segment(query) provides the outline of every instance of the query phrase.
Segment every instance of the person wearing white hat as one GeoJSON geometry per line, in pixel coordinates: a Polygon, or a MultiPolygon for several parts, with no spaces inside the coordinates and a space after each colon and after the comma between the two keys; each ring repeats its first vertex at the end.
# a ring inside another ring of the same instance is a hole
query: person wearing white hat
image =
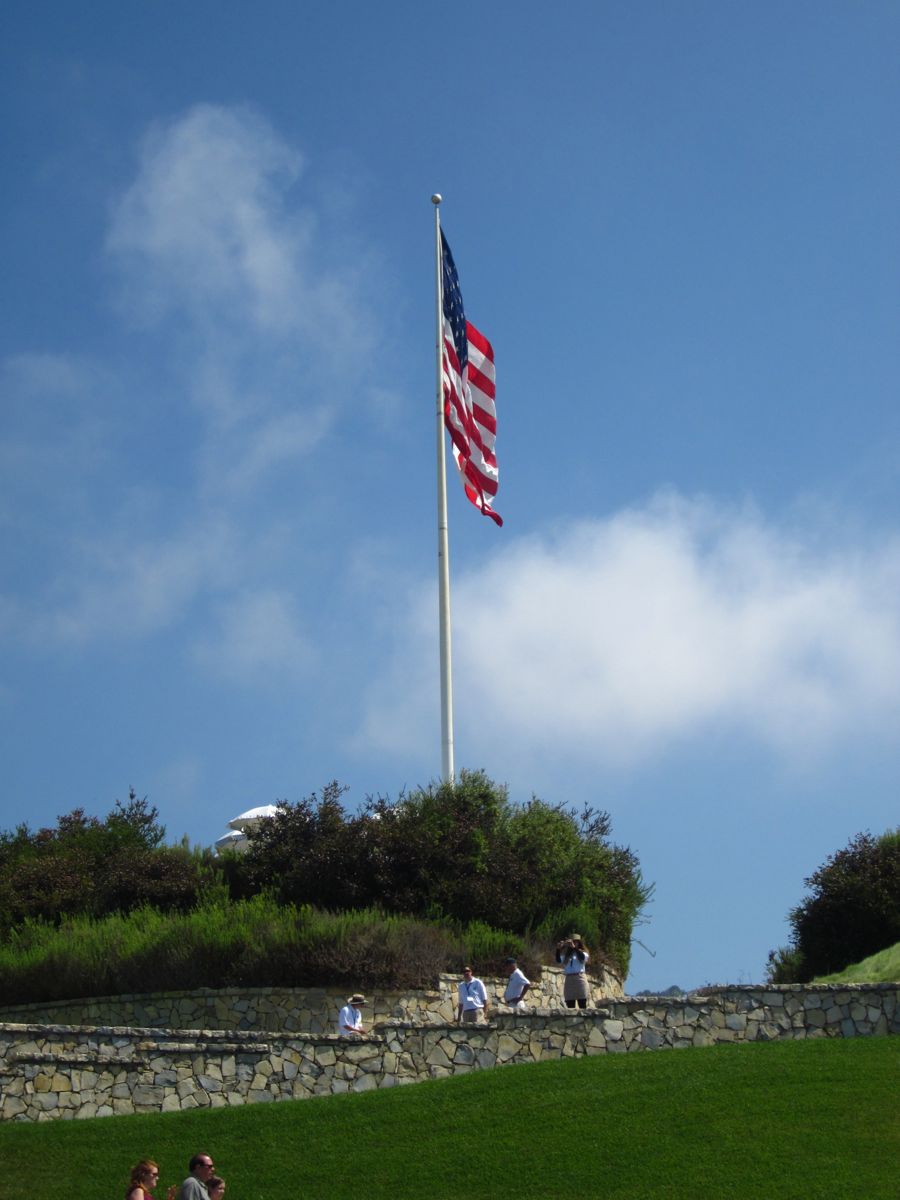
{"type": "Polygon", "coordinates": [[[341,1008],[338,1019],[338,1032],[341,1036],[350,1037],[356,1037],[364,1035],[365,1031],[362,1020],[362,1014],[359,1006],[366,1004],[365,997],[359,993],[354,993],[348,1000],[347,1004],[341,1008]]]}

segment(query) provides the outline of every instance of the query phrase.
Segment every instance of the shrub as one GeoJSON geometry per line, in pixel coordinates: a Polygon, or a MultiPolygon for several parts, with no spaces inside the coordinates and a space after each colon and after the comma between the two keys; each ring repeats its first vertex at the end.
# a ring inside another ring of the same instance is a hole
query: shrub
{"type": "Polygon", "coordinates": [[[900,833],[900,829],[889,831],[877,838],[867,832],[856,835],[844,849],[834,854],[804,883],[811,893],[788,914],[793,936],[790,947],[770,954],[770,971],[777,971],[781,977],[794,974],[798,982],[806,982],[817,976],[834,973],[895,943],[900,940],[900,833]]]}
{"type": "Polygon", "coordinates": [[[457,929],[373,910],[326,913],[307,906],[282,906],[269,896],[261,895],[236,903],[219,897],[187,913],[163,914],[150,907],[97,919],[83,916],[67,917],[60,924],[29,919],[0,948],[0,1003],[5,1004],[160,990],[188,990],[200,987],[338,985],[395,990],[434,986],[441,971],[458,971],[464,961],[474,961],[483,973],[496,973],[509,953],[524,956],[522,940],[475,922],[457,929]]]}
{"type": "Polygon", "coordinates": [[[637,860],[630,850],[609,843],[610,816],[587,809],[578,816],[563,805],[550,805],[535,798],[520,808],[510,802],[507,792],[479,772],[463,772],[456,785],[443,783],[402,795],[395,804],[386,798],[370,801],[361,815],[347,818],[341,804],[342,789],[336,782],[296,804],[279,803],[277,814],[250,835],[250,848],[242,862],[232,861],[225,869],[235,899],[268,888],[282,902],[330,909],[377,906],[387,912],[428,918],[460,928],[473,922],[510,931],[524,945],[533,936],[553,941],[573,911],[580,915],[586,939],[624,974],[628,967],[632,927],[652,890],[643,883],[637,860]]]}
{"type": "Polygon", "coordinates": [[[80,914],[96,916],[152,905],[166,911],[184,911],[195,905],[201,893],[214,877],[216,868],[210,851],[193,852],[185,846],[162,846],[165,830],[159,823],[157,809],[136,796],[132,788],[127,803],[118,802],[104,820],[86,816],[82,808],[59,817],[56,828],[43,828],[33,833],[23,824],[12,833],[0,833],[0,936],[32,918],[55,921],[65,916],[80,914]]]}

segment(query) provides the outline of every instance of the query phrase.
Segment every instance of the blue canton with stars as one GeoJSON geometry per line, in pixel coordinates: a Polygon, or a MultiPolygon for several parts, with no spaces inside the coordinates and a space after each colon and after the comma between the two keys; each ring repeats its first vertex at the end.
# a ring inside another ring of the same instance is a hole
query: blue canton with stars
{"type": "Polygon", "coordinates": [[[457,272],[451,251],[442,230],[441,232],[442,254],[442,296],[444,317],[450,323],[455,347],[460,366],[460,377],[465,380],[468,360],[468,343],[466,333],[466,317],[457,272]]]}

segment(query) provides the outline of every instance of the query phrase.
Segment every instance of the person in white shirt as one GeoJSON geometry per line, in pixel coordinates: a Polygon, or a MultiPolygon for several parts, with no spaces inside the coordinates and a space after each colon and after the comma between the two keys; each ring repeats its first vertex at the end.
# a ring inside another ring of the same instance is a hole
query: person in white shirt
{"type": "Polygon", "coordinates": [[[474,976],[472,966],[465,966],[463,972],[463,979],[458,986],[458,999],[457,1021],[461,1023],[479,1023],[483,1018],[487,1019],[489,1005],[485,987],[482,981],[474,976]]]}
{"type": "Polygon", "coordinates": [[[362,1036],[365,1032],[362,1020],[362,1015],[359,1006],[366,1003],[365,997],[359,993],[355,993],[341,1009],[339,1014],[337,1031],[341,1036],[350,1037],[362,1036]]]}
{"type": "Polygon", "coordinates": [[[509,977],[504,996],[504,1003],[512,1007],[516,1007],[522,1004],[525,996],[531,986],[530,982],[518,966],[516,958],[510,956],[506,961],[509,977]]]}
{"type": "Polygon", "coordinates": [[[582,1009],[586,1008],[590,992],[586,969],[589,958],[589,954],[580,935],[573,933],[569,938],[558,943],[556,950],[556,960],[563,965],[564,979],[564,1000],[567,1007],[574,1008],[576,1004],[582,1009]]]}

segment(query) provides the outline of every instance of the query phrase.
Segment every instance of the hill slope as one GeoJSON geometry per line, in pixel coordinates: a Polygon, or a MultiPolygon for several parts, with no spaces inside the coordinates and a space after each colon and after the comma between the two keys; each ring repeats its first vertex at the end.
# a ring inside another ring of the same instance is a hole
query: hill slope
{"type": "Polygon", "coordinates": [[[816,979],[815,983],[837,983],[894,982],[900,980],[900,942],[846,968],[841,972],[816,979]]]}
{"type": "Polygon", "coordinates": [[[417,1198],[586,1196],[615,1200],[764,1200],[897,1199],[895,1164],[900,1158],[900,1125],[896,1113],[896,1086],[900,1071],[900,1037],[846,1041],[814,1040],[567,1060],[501,1069],[381,1092],[244,1108],[0,1127],[0,1187],[4,1200],[112,1200],[123,1195],[128,1165],[149,1154],[162,1164],[160,1195],[180,1175],[191,1152],[209,1150],[228,1183],[228,1200],[369,1200],[417,1198]]]}

